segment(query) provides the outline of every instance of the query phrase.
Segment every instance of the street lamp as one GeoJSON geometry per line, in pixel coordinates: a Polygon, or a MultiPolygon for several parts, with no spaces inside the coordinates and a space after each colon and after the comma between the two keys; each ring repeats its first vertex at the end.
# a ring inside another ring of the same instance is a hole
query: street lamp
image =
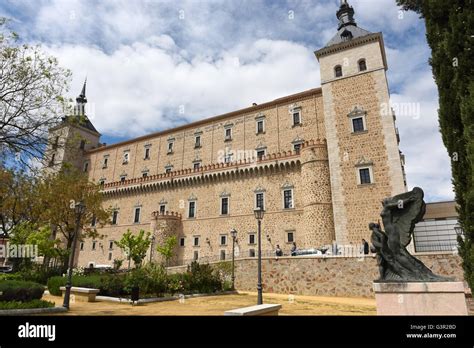
{"type": "Polygon", "coordinates": [[[70,300],[70,295],[72,284],[72,273],[75,256],[75,252],[80,228],[81,217],[85,212],[86,207],[82,201],[76,203],[74,208],[76,216],[76,224],[74,233],[73,238],[72,249],[69,257],[68,270],[68,276],[66,285],[66,289],[64,297],[63,307],[68,308],[69,310],[70,300]]]}
{"type": "Polygon", "coordinates": [[[462,227],[458,224],[457,223],[454,227],[455,232],[457,236],[464,240],[464,231],[462,227]]]}
{"type": "Polygon", "coordinates": [[[263,218],[265,210],[261,207],[257,207],[254,211],[255,217],[257,219],[258,223],[258,280],[257,287],[258,295],[258,299],[257,303],[258,305],[263,304],[262,291],[261,267],[261,221],[263,218]]]}
{"type": "Polygon", "coordinates": [[[232,278],[231,276],[232,282],[232,290],[235,290],[235,262],[234,264],[235,256],[235,243],[237,235],[237,231],[234,229],[233,228],[230,232],[232,239],[232,278]]]}
{"type": "Polygon", "coordinates": [[[153,234],[151,237],[150,258],[150,264],[152,261],[153,253],[153,249],[154,245],[155,237],[153,234]]]}

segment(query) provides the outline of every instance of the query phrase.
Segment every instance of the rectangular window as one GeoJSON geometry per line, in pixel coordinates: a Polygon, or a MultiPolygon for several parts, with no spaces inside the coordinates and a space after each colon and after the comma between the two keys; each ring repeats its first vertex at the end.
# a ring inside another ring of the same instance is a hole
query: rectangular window
{"type": "Polygon", "coordinates": [[[262,160],[265,155],[265,150],[258,150],[257,152],[257,156],[258,160],[262,160]]]}
{"type": "Polygon", "coordinates": [[[264,133],[264,122],[263,120],[259,120],[258,122],[257,120],[257,134],[261,134],[264,133]]]}
{"type": "Polygon", "coordinates": [[[229,212],[229,199],[228,197],[224,197],[222,198],[221,199],[221,215],[227,215],[229,212]]]}
{"type": "Polygon", "coordinates": [[[193,241],[193,245],[195,246],[199,246],[199,237],[195,236],[193,241]]]}
{"type": "Polygon", "coordinates": [[[140,213],[141,209],[140,207],[136,207],[135,210],[134,219],[134,223],[139,223],[140,219],[140,213]]]}
{"type": "Polygon", "coordinates": [[[128,164],[129,162],[130,156],[129,152],[125,152],[123,155],[123,164],[128,164]]]}
{"type": "Polygon", "coordinates": [[[169,142],[168,145],[168,153],[172,153],[173,151],[173,144],[174,144],[173,142],[169,142]]]}
{"type": "Polygon", "coordinates": [[[196,162],[195,164],[194,162],[193,168],[194,166],[194,170],[199,170],[200,168],[200,162],[196,162]]]}
{"type": "Polygon", "coordinates": [[[109,241],[109,250],[113,250],[114,242],[115,241],[109,241]]]}
{"type": "Polygon", "coordinates": [[[97,216],[93,215],[91,221],[91,226],[94,227],[96,226],[96,217],[97,216]]]}
{"type": "Polygon", "coordinates": [[[296,154],[300,154],[301,146],[301,144],[294,144],[294,150],[296,154]]]}
{"type": "Polygon", "coordinates": [[[226,130],[225,128],[225,140],[231,140],[232,136],[232,130],[231,128],[227,128],[226,130]]]}
{"type": "Polygon", "coordinates": [[[166,167],[165,170],[166,173],[170,173],[172,170],[172,168],[170,167],[166,167]]]}
{"type": "Polygon", "coordinates": [[[220,245],[226,245],[227,243],[227,236],[223,235],[221,235],[220,238],[220,245]]]}
{"type": "Polygon", "coordinates": [[[255,244],[255,234],[249,234],[249,244],[255,244]]]}
{"type": "Polygon", "coordinates": [[[116,225],[117,223],[118,216],[118,212],[116,209],[114,212],[113,210],[112,221],[112,225],[116,225]]]}
{"type": "Polygon", "coordinates": [[[300,111],[297,111],[293,112],[293,123],[294,127],[296,125],[300,125],[301,123],[300,111]]]}
{"type": "Polygon", "coordinates": [[[287,242],[294,242],[294,232],[287,232],[287,242]]]}
{"type": "Polygon", "coordinates": [[[189,201],[188,218],[194,218],[195,216],[195,214],[196,202],[192,201],[190,203],[189,201]]]}
{"type": "Polygon", "coordinates": [[[108,159],[106,156],[103,161],[103,167],[104,169],[107,168],[108,163],[108,159]]]}
{"type": "Polygon", "coordinates": [[[103,187],[105,183],[105,180],[100,180],[99,182],[99,186],[103,187]]]}
{"type": "Polygon", "coordinates": [[[199,252],[198,251],[194,251],[193,258],[194,261],[198,260],[199,256],[199,252]]]}
{"type": "Polygon", "coordinates": [[[224,162],[227,163],[231,163],[232,161],[232,154],[226,154],[224,158],[224,162]]]}
{"type": "Polygon", "coordinates": [[[257,193],[256,196],[256,208],[266,209],[264,207],[264,193],[257,193]]]}
{"type": "Polygon", "coordinates": [[[93,251],[96,250],[96,243],[98,242],[94,241],[92,243],[92,249],[93,251]]]}
{"type": "Polygon", "coordinates": [[[220,253],[220,260],[225,260],[226,256],[226,254],[225,250],[221,250],[220,253]]]}
{"type": "Polygon", "coordinates": [[[84,242],[81,242],[80,245],[80,250],[83,251],[84,249],[84,242]]]}
{"type": "Polygon", "coordinates": [[[81,140],[80,143],[80,149],[83,150],[85,149],[86,141],[85,140],[81,140]]]}
{"type": "Polygon", "coordinates": [[[180,238],[180,246],[183,247],[184,247],[185,243],[185,238],[180,238]]]}
{"type": "Polygon", "coordinates": [[[360,180],[360,184],[369,184],[371,183],[370,170],[369,168],[362,168],[364,169],[359,169],[360,180]]]}
{"type": "Polygon", "coordinates": [[[255,257],[255,249],[249,249],[249,257],[255,257]]]}
{"type": "Polygon", "coordinates": [[[160,214],[165,214],[166,209],[166,205],[162,204],[159,208],[160,214]]]}
{"type": "Polygon", "coordinates": [[[284,201],[284,209],[289,209],[293,208],[293,199],[292,195],[293,193],[291,189],[289,189],[283,191],[284,201]]]}
{"type": "Polygon", "coordinates": [[[365,130],[364,126],[364,122],[363,117],[357,117],[352,119],[353,132],[361,132],[365,130]]]}
{"type": "Polygon", "coordinates": [[[147,172],[143,172],[142,175],[143,178],[145,178],[149,175],[148,174],[147,172]]]}
{"type": "Polygon", "coordinates": [[[111,251],[108,255],[108,260],[111,261],[112,259],[112,255],[111,251]]]}
{"type": "Polygon", "coordinates": [[[193,147],[197,148],[201,147],[201,138],[200,136],[196,136],[195,139],[195,146],[193,147]]]}
{"type": "Polygon", "coordinates": [[[87,162],[85,162],[84,165],[84,172],[87,172],[88,170],[89,163],[87,162]]]}
{"type": "Polygon", "coordinates": [[[124,183],[126,179],[126,176],[121,176],[120,179],[121,182],[124,183]]]}
{"type": "Polygon", "coordinates": [[[145,154],[144,159],[146,160],[150,159],[150,148],[145,148],[145,154]]]}

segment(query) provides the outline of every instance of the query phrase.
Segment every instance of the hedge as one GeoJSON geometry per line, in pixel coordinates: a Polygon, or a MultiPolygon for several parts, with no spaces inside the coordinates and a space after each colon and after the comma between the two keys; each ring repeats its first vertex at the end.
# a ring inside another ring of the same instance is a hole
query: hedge
{"type": "Polygon", "coordinates": [[[20,301],[24,302],[33,300],[37,299],[40,300],[44,292],[44,286],[40,284],[29,281],[11,280],[6,280],[4,281],[0,281],[0,301],[20,301]]]}
{"type": "Polygon", "coordinates": [[[25,302],[17,301],[7,301],[9,302],[0,301],[0,310],[22,309],[43,308],[48,308],[56,306],[53,302],[42,300],[35,299],[30,301],[25,302]]]}
{"type": "MultiPolygon", "coordinates": [[[[123,276],[119,275],[91,275],[87,276],[72,276],[72,286],[79,287],[100,289],[99,295],[104,296],[119,296],[124,294],[124,285],[123,276]]],[[[58,296],[62,295],[59,287],[65,286],[68,278],[59,276],[49,278],[47,285],[48,289],[51,295],[58,296]]]]}

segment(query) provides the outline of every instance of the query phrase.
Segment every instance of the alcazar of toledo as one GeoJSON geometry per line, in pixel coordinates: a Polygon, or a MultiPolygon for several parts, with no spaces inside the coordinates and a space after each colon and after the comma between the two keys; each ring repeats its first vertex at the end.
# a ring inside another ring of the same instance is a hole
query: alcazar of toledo
{"type": "Polygon", "coordinates": [[[101,183],[106,206],[114,209],[111,224],[97,230],[104,238],[96,240],[84,239],[78,246],[78,262],[79,266],[111,265],[114,259],[125,258],[114,244],[129,229],[150,231],[155,237],[154,244],[162,243],[167,236],[177,236],[176,264],[194,260],[228,259],[232,251],[231,229],[238,230],[238,252],[240,256],[255,256],[257,248],[257,225],[253,210],[259,206],[265,210],[262,226],[262,250],[268,255],[278,243],[287,255],[293,241],[300,248],[319,248],[335,241],[339,244],[360,243],[362,238],[370,240],[369,222],[379,220],[382,198],[406,191],[406,184],[394,113],[389,106],[389,92],[386,75],[388,69],[382,32],[372,33],[361,28],[355,22],[353,9],[344,0],[336,15],[339,21],[337,32],[327,45],[314,53],[320,64],[321,87],[286,96],[264,103],[111,145],[101,144],[99,133],[88,119],[79,125],[69,122],[70,118],[85,113],[85,85],[77,101],[75,113],[49,132],[53,144],[45,153],[49,171],[57,170],[64,162],[70,162],[85,171],[92,182],[101,183]],[[81,156],[73,156],[72,151],[53,145],[66,142],[78,135],[83,139],[77,149],[81,156]]]}

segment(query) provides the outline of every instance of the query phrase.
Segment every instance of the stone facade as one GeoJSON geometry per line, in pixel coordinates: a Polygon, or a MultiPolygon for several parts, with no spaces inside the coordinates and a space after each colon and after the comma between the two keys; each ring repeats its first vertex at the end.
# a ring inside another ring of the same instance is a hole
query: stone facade
{"type": "MultiPolygon", "coordinates": [[[[197,258],[201,260],[227,258],[231,250],[230,230],[234,228],[238,231],[239,243],[237,253],[242,256],[252,256],[256,250],[256,222],[253,211],[261,194],[266,212],[263,221],[263,239],[271,242],[264,244],[264,253],[271,253],[278,243],[287,253],[294,240],[300,248],[318,248],[336,241],[340,244],[360,243],[361,238],[369,239],[368,222],[379,220],[380,202],[384,197],[405,191],[403,172],[392,111],[383,112],[383,106],[388,106],[388,88],[385,73],[387,68],[382,35],[368,33],[351,22],[340,25],[360,35],[350,40],[329,45],[316,52],[321,68],[321,87],[197,122],[107,146],[100,145],[98,134],[83,131],[88,145],[81,153],[81,161],[73,163],[86,171],[91,181],[103,183],[104,205],[117,211],[117,223],[99,229],[104,238],[99,241],[85,240],[79,248],[78,264],[85,266],[89,264],[112,264],[113,260],[125,257],[113,244],[128,229],[135,231],[142,229],[153,232],[156,243],[162,243],[165,236],[174,235],[179,239],[175,262],[182,262],[197,258]],[[364,130],[354,131],[351,116],[355,114],[364,116],[364,130]],[[361,182],[361,167],[370,169],[370,182],[361,182]],[[336,65],[342,66],[342,76],[333,76],[336,65]],[[360,59],[365,59],[366,69],[360,70],[360,59]],[[223,213],[223,201],[229,210],[223,213]]],[[[52,130],[51,137],[66,137],[72,126],[65,124],[52,130]]],[[[79,100],[84,111],[85,86],[79,100]]],[[[48,154],[52,155],[56,149],[50,148],[48,154]]],[[[65,161],[68,156],[57,156],[65,161]]]]}
{"type": "MultiPolygon", "coordinates": [[[[363,256],[359,257],[296,257],[262,258],[262,279],[264,292],[285,294],[351,297],[374,297],[373,281],[378,278],[378,270],[375,256],[363,256]]],[[[462,260],[459,256],[452,253],[436,254],[419,254],[415,256],[435,273],[451,277],[458,281],[463,281],[463,272],[461,264],[462,260]]],[[[246,291],[256,291],[257,275],[257,260],[253,258],[235,260],[235,286],[237,290],[246,291]]],[[[187,267],[174,267],[169,269],[170,272],[184,272],[187,267]]],[[[468,290],[467,284],[465,284],[466,290],[468,290]]]]}

